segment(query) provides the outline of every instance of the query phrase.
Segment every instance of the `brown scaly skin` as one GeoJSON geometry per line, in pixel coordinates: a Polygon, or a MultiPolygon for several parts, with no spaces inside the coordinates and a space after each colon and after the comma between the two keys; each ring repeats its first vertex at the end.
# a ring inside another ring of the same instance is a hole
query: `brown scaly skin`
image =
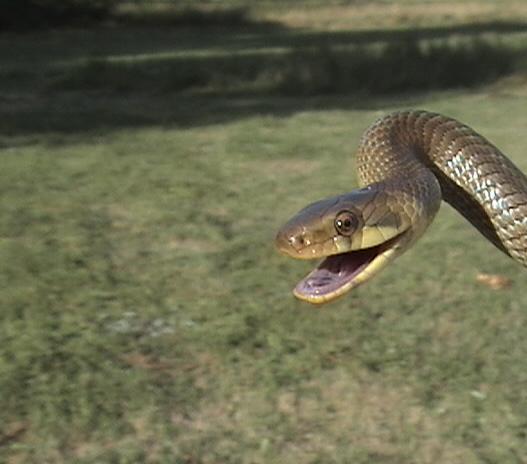
{"type": "Polygon", "coordinates": [[[501,250],[522,264],[527,265],[527,179],[521,171],[492,144],[469,127],[451,118],[423,111],[395,112],[378,120],[363,134],[356,157],[359,182],[363,188],[309,205],[281,228],[277,235],[276,246],[282,252],[294,258],[305,259],[330,257],[297,286],[294,293],[299,298],[316,304],[329,302],[368,280],[412,245],[426,229],[439,209],[441,198],[449,203],[463,215],[489,240],[501,250]],[[339,230],[338,217],[350,217],[349,227],[339,230]],[[340,276],[350,274],[345,282],[340,276]]]}

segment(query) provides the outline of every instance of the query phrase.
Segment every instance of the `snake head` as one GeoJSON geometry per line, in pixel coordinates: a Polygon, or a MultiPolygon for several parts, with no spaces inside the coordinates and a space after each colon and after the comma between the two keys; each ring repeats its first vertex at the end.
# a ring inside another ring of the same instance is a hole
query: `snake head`
{"type": "Polygon", "coordinates": [[[324,258],[322,262],[302,280],[298,283],[293,292],[297,298],[316,304],[326,303],[345,294],[353,288],[367,281],[385,267],[389,262],[409,247],[412,238],[410,218],[405,210],[396,208],[389,194],[384,191],[368,187],[353,192],[319,201],[308,206],[291,218],[278,232],[275,243],[280,252],[297,259],[307,259],[324,258]]]}
{"type": "Polygon", "coordinates": [[[290,219],[279,231],[276,237],[276,246],[283,253],[297,259],[311,259],[323,256],[338,254],[350,250],[352,243],[352,238],[356,231],[360,230],[363,225],[361,212],[348,203],[340,205],[340,196],[319,201],[308,206],[290,219]]]}

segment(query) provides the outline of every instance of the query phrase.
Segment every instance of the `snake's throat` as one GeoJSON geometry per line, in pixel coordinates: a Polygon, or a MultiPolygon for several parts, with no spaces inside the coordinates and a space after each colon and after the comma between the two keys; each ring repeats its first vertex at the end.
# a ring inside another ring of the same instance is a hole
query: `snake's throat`
{"type": "Polygon", "coordinates": [[[331,256],[322,261],[320,265],[301,281],[295,288],[294,292],[297,297],[314,303],[322,303],[337,296],[337,293],[347,285],[351,283],[356,276],[367,267],[367,266],[377,255],[370,250],[363,250],[365,251],[352,252],[331,256]]]}
{"type": "Polygon", "coordinates": [[[401,240],[406,234],[404,232],[390,240],[374,247],[328,256],[310,273],[304,279],[298,283],[293,292],[297,298],[315,304],[321,304],[330,302],[370,279],[386,266],[395,256],[395,252],[399,247],[401,240]]]}

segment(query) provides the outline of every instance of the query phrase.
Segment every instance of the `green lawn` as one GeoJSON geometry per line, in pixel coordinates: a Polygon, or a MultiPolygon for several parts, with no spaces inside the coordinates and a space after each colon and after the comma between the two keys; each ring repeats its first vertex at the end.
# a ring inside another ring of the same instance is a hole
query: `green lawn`
{"type": "MultiPolygon", "coordinates": [[[[367,88],[360,91],[311,88],[292,96],[267,84],[274,79],[264,74],[241,76],[235,86],[230,80],[241,63],[217,70],[214,56],[260,54],[274,64],[273,56],[291,52],[297,56],[305,40],[324,40],[288,29],[246,26],[232,35],[224,29],[160,28],[133,26],[0,36],[0,157],[0,202],[0,463],[175,463],[179,464],[350,463],[523,463],[527,454],[527,272],[494,248],[446,204],[420,243],[373,281],[330,306],[318,309],[293,299],[291,288],[313,265],[281,256],[272,248],[275,231],[292,214],[311,201],[355,187],[353,153],[362,132],[375,118],[395,109],[422,108],[456,117],[486,135],[527,172],[527,91],[522,54],[527,47],[527,34],[516,27],[491,39],[515,53],[512,70],[473,87],[375,95],[367,88]],[[476,282],[479,271],[502,275],[513,280],[512,287],[497,292],[476,282]],[[214,80],[178,81],[182,74],[210,77],[215,69],[214,80]]],[[[351,33],[330,36],[325,46],[348,47],[351,33]]],[[[445,26],[444,40],[452,40],[450,26],[445,26]]]]}

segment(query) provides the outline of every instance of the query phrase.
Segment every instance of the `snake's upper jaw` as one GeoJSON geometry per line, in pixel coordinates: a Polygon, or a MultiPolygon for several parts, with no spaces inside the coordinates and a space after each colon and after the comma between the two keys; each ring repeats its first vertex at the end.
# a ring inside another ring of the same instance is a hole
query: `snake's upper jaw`
{"type": "Polygon", "coordinates": [[[383,269],[391,261],[405,250],[409,241],[409,233],[406,231],[379,245],[369,248],[333,255],[326,258],[296,286],[293,292],[296,297],[305,301],[315,304],[327,303],[343,295],[352,289],[367,281],[383,269]]]}

